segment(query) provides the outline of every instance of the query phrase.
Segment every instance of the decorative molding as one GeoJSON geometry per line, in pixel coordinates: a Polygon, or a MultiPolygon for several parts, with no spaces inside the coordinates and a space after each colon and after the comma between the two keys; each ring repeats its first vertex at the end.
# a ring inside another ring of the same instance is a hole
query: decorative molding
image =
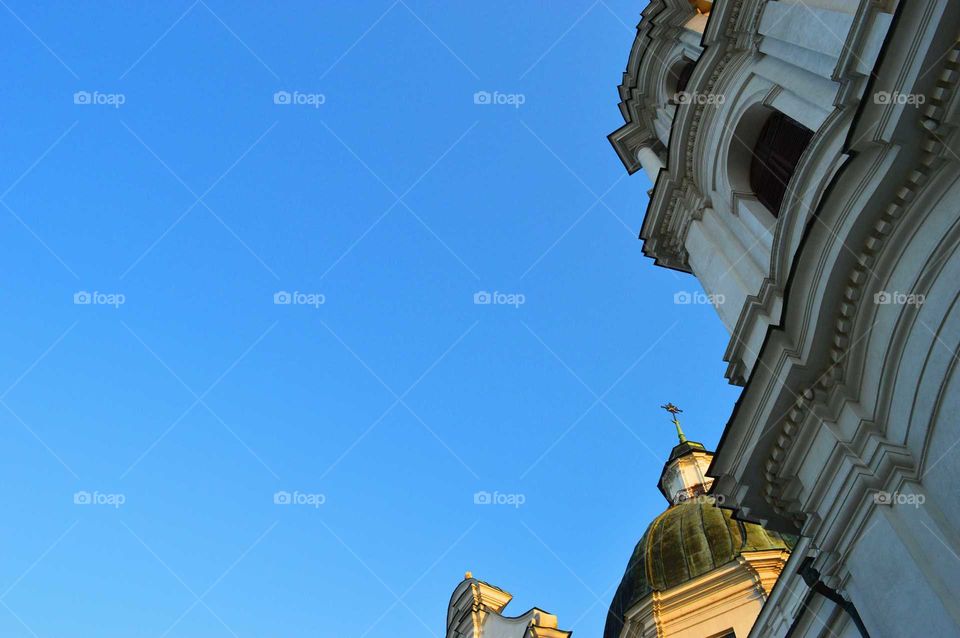
{"type": "Polygon", "coordinates": [[[663,58],[680,47],[679,36],[684,25],[696,12],[687,0],[653,0],[642,12],[637,31],[618,90],[620,98],[619,108],[625,124],[609,135],[608,139],[630,175],[641,169],[636,154],[637,145],[646,139],[657,138],[654,123],[657,119],[657,109],[667,102],[658,95],[658,86],[669,66],[663,58]]]}
{"type": "Polygon", "coordinates": [[[919,144],[921,157],[891,202],[876,221],[857,256],[856,263],[849,272],[842,302],[835,320],[829,359],[831,363],[821,372],[815,385],[804,390],[793,405],[778,433],[764,466],[764,496],[778,514],[792,516],[799,528],[803,524],[807,514],[799,510],[800,503],[783,498],[784,480],[779,476],[802,423],[815,405],[826,404],[831,390],[844,380],[855,319],[861,310],[869,271],[909,209],[931,177],[948,159],[944,154],[950,150],[943,142],[943,136],[936,133],[946,123],[942,119],[955,95],[960,75],[960,41],[945,55],[936,82],[936,89],[926,95],[928,105],[918,119],[918,128],[924,139],[919,144]]]}
{"type": "Polygon", "coordinates": [[[625,638],[672,635],[676,632],[687,631],[701,624],[720,617],[726,618],[729,624],[739,625],[739,629],[750,626],[754,619],[748,615],[760,612],[762,605],[790,557],[790,553],[783,550],[765,550],[744,553],[727,563],[697,578],[662,592],[655,591],[639,602],[626,615],[624,628],[621,634],[625,638]],[[756,610],[748,611],[742,607],[755,600],[756,610]]]}

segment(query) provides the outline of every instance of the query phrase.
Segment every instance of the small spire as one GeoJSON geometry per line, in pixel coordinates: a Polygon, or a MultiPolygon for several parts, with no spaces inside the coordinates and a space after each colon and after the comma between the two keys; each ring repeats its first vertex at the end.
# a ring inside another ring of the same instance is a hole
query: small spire
{"type": "Polygon", "coordinates": [[[464,576],[465,580],[469,580],[473,578],[472,572],[470,571],[466,571],[464,576]]]}
{"type": "Polygon", "coordinates": [[[677,414],[683,411],[672,403],[667,403],[660,407],[672,415],[672,422],[676,428],[678,437],[681,444],[687,442],[687,440],[681,428],[680,422],[677,417],[677,414]]]}

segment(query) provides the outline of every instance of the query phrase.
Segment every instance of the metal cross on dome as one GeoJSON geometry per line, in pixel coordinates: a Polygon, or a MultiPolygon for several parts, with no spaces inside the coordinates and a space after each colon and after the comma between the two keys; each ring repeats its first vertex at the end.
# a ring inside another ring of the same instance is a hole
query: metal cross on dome
{"type": "Polygon", "coordinates": [[[669,402],[659,407],[669,412],[672,416],[672,423],[675,425],[680,443],[685,443],[687,440],[681,428],[677,415],[678,413],[682,413],[682,409],[669,402]]]}

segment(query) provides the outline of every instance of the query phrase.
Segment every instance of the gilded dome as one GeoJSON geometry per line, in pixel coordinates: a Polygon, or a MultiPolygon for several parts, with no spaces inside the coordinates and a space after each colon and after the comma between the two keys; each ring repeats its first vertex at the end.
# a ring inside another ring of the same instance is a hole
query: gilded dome
{"type": "Polygon", "coordinates": [[[698,577],[726,564],[744,552],[777,549],[791,549],[795,541],[793,537],[766,530],[760,525],[733,520],[730,511],[716,506],[706,497],[672,505],[652,522],[637,544],[609,610],[603,638],[616,638],[620,635],[625,614],[636,604],[654,591],[663,591],[698,577]]]}

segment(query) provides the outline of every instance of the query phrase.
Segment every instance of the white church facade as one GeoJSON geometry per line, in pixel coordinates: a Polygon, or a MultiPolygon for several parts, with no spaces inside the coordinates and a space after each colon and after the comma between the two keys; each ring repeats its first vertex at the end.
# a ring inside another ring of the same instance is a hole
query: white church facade
{"type": "MultiPolygon", "coordinates": [[[[742,388],[715,453],[682,438],[667,460],[659,487],[670,504],[640,538],[609,611],[604,638],[764,638],[960,636],[960,241],[960,0],[651,0],[642,15],[618,93],[624,124],[608,137],[628,172],[644,171],[654,184],[640,230],[643,253],[656,264],[696,276],[729,333],[726,378],[742,388]]],[[[536,609],[513,619],[499,615],[510,595],[469,577],[458,586],[448,614],[447,638],[518,638],[565,635],[553,616],[536,609]]]]}
{"type": "Polygon", "coordinates": [[[797,539],[779,580],[766,599],[750,635],[755,637],[862,636],[960,635],[960,383],[956,365],[960,348],[960,90],[960,1],[937,0],[652,0],[644,12],[619,90],[624,123],[609,139],[629,172],[643,170],[655,184],[640,232],[644,253],[658,264],[696,276],[731,336],[725,355],[728,381],[743,387],[707,473],[733,517],[797,539]]]}

